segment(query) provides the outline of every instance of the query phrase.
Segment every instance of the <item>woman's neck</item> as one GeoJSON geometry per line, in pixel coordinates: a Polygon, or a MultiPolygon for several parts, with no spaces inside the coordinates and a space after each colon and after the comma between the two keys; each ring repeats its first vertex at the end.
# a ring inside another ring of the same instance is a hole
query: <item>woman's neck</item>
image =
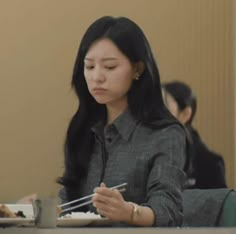
{"type": "Polygon", "coordinates": [[[119,108],[116,105],[115,107],[111,106],[107,106],[107,125],[109,125],[119,116],[127,110],[128,106],[129,105],[124,105],[126,106],[123,106],[119,108]]]}

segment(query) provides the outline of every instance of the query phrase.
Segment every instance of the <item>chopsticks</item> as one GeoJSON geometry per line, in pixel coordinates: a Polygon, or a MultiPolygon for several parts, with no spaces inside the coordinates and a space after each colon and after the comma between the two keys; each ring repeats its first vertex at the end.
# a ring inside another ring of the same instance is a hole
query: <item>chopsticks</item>
{"type": "MultiPolygon", "coordinates": [[[[64,203],[58,206],[60,208],[62,208],[66,206],[70,205],[74,203],[83,201],[87,199],[92,198],[95,194],[94,192],[93,194],[86,196],[83,197],[66,203],[64,203]]],[[[92,199],[89,200],[74,206],[72,206],[68,208],[62,209],[61,212],[62,213],[73,210],[80,207],[87,205],[92,203],[92,199]]],[[[121,192],[124,192],[126,189],[127,183],[123,183],[121,184],[120,184],[110,188],[112,190],[117,189],[121,192]]]]}

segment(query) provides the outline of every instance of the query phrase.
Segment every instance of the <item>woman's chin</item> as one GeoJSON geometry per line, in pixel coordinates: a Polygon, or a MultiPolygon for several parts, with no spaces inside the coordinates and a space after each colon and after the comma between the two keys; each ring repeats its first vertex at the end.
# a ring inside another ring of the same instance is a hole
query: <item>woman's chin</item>
{"type": "Polygon", "coordinates": [[[107,104],[107,100],[106,100],[99,98],[95,98],[95,101],[99,104],[105,104],[103,105],[107,104]]]}

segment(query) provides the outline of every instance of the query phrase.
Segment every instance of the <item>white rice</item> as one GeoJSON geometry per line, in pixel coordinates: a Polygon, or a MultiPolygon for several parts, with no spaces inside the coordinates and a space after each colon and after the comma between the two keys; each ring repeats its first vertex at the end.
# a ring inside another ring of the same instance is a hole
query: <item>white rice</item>
{"type": "Polygon", "coordinates": [[[73,212],[66,214],[63,216],[60,217],[63,218],[74,218],[79,219],[77,218],[82,219],[96,219],[101,218],[101,216],[97,214],[93,213],[89,211],[90,212],[83,213],[85,212],[73,212]]]}

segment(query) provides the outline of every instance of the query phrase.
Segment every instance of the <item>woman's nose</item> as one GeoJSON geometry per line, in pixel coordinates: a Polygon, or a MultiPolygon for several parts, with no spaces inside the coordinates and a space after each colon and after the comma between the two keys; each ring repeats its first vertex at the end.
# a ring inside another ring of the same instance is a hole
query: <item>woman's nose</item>
{"type": "Polygon", "coordinates": [[[93,81],[98,82],[104,82],[105,81],[105,77],[103,72],[102,69],[98,68],[94,69],[94,70],[92,74],[91,73],[92,77],[91,77],[93,81]]]}

